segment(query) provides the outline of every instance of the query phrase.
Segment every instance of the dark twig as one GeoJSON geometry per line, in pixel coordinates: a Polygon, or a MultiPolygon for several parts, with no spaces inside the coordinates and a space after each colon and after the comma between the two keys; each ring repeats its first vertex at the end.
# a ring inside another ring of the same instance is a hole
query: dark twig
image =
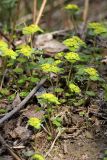
{"type": "Polygon", "coordinates": [[[37,91],[40,87],[42,85],[45,83],[46,79],[42,79],[40,82],[40,84],[39,82],[35,88],[33,88],[33,89],[25,99],[11,111],[4,116],[4,117],[0,119],[0,125],[5,121],[9,119],[11,117],[21,109],[24,107],[24,106],[30,99],[37,91]]]}
{"type": "Polygon", "coordinates": [[[5,142],[4,138],[0,135],[0,140],[1,144],[5,146],[6,148],[14,158],[14,159],[19,160],[23,160],[12,150],[14,149],[10,149],[12,148],[5,142]]]}

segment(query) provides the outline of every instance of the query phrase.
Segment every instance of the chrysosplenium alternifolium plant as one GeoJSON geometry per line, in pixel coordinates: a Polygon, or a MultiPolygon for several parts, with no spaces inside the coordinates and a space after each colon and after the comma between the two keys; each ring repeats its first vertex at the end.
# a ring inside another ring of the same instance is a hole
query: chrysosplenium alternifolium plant
{"type": "Polygon", "coordinates": [[[92,36],[100,35],[104,35],[106,33],[107,35],[107,28],[104,24],[96,22],[93,22],[88,24],[88,28],[89,34],[94,35],[92,36]]]}
{"type": "Polygon", "coordinates": [[[61,103],[59,102],[57,97],[51,93],[45,93],[37,97],[40,98],[47,103],[54,104],[58,105],[59,104],[61,103]]]}
{"type": "Polygon", "coordinates": [[[89,79],[94,81],[99,80],[99,75],[96,69],[95,69],[91,67],[88,67],[84,69],[84,71],[87,75],[88,73],[89,79]]]}
{"type": "Polygon", "coordinates": [[[2,40],[0,40],[0,51],[2,56],[9,57],[12,59],[16,59],[17,55],[18,56],[16,52],[9,48],[8,49],[8,44],[2,40]]]}
{"type": "Polygon", "coordinates": [[[75,14],[78,10],[79,12],[79,7],[77,5],[73,4],[69,4],[64,8],[66,9],[71,11],[71,12],[75,14]]]}
{"type": "Polygon", "coordinates": [[[78,54],[73,52],[68,52],[68,54],[67,52],[65,56],[64,56],[66,60],[70,62],[71,63],[75,63],[75,62],[80,60],[80,58],[78,54]]]}
{"type": "Polygon", "coordinates": [[[81,91],[79,87],[73,83],[70,83],[69,86],[70,91],[73,93],[79,94],[81,91]]]}
{"type": "Polygon", "coordinates": [[[41,68],[43,72],[44,72],[51,73],[49,72],[57,73],[61,72],[62,69],[57,66],[62,62],[59,60],[57,60],[52,63],[45,63],[41,65],[41,68]]]}
{"type": "Polygon", "coordinates": [[[38,26],[33,24],[25,27],[24,27],[22,31],[24,35],[29,35],[33,34],[37,32],[43,32],[43,30],[38,26]]]}
{"type": "Polygon", "coordinates": [[[75,52],[80,51],[78,50],[82,47],[85,47],[86,46],[85,42],[78,37],[77,36],[73,36],[72,38],[67,39],[63,41],[64,45],[68,47],[70,51],[75,52]]]}
{"type": "Polygon", "coordinates": [[[28,45],[21,45],[17,51],[18,52],[22,54],[27,57],[31,57],[32,53],[34,52],[33,48],[32,48],[28,45]]]}
{"type": "Polygon", "coordinates": [[[41,127],[41,120],[35,117],[33,117],[29,119],[28,122],[29,125],[37,129],[40,129],[41,127]]]}

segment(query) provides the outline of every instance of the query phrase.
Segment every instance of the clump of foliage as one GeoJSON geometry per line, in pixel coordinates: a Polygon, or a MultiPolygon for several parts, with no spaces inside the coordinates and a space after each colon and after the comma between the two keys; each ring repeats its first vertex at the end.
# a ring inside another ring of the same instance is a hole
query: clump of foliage
{"type": "Polygon", "coordinates": [[[79,50],[81,46],[82,47],[85,47],[85,42],[80,39],[79,37],[75,36],[71,37],[73,38],[69,38],[63,41],[64,44],[66,44],[64,45],[68,47],[70,51],[75,52],[79,50]]]}
{"type": "Polygon", "coordinates": [[[107,35],[107,29],[106,25],[105,25],[101,23],[95,22],[91,22],[93,23],[89,23],[88,26],[88,31],[90,35],[95,36],[99,35],[102,36],[105,34],[107,35]]]}

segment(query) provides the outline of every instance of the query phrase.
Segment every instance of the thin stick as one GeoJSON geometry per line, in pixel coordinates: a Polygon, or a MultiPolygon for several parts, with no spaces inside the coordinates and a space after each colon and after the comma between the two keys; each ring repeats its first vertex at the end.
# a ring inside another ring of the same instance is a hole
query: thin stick
{"type": "Polygon", "coordinates": [[[5,142],[4,138],[0,135],[0,141],[2,145],[4,145],[13,157],[14,158],[17,160],[22,160],[18,155],[17,156],[15,152],[14,154],[14,152],[9,145],[5,142]]]}
{"type": "Polygon", "coordinates": [[[4,81],[7,71],[7,69],[6,69],[3,74],[3,75],[0,86],[0,89],[1,91],[4,81]]]}
{"type": "Polygon", "coordinates": [[[83,20],[85,25],[87,24],[88,15],[89,7],[89,0],[85,0],[84,5],[83,20]]]}
{"type": "Polygon", "coordinates": [[[39,82],[41,83],[38,83],[36,87],[33,88],[33,89],[25,99],[11,111],[4,116],[4,117],[0,119],[0,125],[5,121],[11,117],[21,109],[24,107],[24,106],[30,99],[37,91],[41,86],[42,85],[45,83],[46,79],[43,79],[39,82]]]}
{"type": "Polygon", "coordinates": [[[52,144],[50,148],[46,154],[45,153],[45,158],[49,155],[53,148],[55,144],[55,143],[61,134],[63,132],[59,131],[52,144]]]}
{"type": "Polygon", "coordinates": [[[84,34],[86,30],[87,23],[88,19],[89,5],[89,0],[85,0],[84,5],[83,19],[83,25],[82,32],[82,36],[85,40],[85,34],[84,34]]]}
{"type": "Polygon", "coordinates": [[[36,20],[35,25],[39,25],[37,24],[39,23],[43,12],[46,4],[47,0],[43,0],[43,2],[40,9],[38,16],[36,20]]]}
{"type": "Polygon", "coordinates": [[[34,24],[36,20],[37,8],[37,0],[34,0],[33,9],[33,22],[34,24]]]}

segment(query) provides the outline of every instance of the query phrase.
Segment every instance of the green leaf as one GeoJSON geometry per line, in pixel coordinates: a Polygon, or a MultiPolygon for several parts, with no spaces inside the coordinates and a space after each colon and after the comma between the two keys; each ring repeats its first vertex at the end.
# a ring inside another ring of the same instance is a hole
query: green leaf
{"type": "Polygon", "coordinates": [[[85,102],[85,100],[84,99],[80,99],[80,100],[73,102],[74,106],[77,106],[75,107],[83,105],[85,102]]]}
{"type": "Polygon", "coordinates": [[[11,94],[13,95],[8,96],[8,100],[11,101],[13,101],[15,98],[16,94],[11,94]]]}
{"type": "Polygon", "coordinates": [[[20,91],[20,95],[19,93],[20,97],[24,97],[23,98],[27,96],[29,93],[29,92],[22,91],[21,93],[20,91]]]}
{"type": "Polygon", "coordinates": [[[33,77],[29,77],[28,80],[33,83],[36,83],[40,81],[40,79],[38,78],[33,77]]]}
{"type": "Polygon", "coordinates": [[[59,117],[57,117],[53,119],[52,122],[56,127],[61,127],[62,123],[61,125],[62,121],[63,120],[59,117]]]}
{"type": "Polygon", "coordinates": [[[59,88],[55,88],[55,92],[60,93],[62,93],[64,90],[65,89],[59,88]]]}
{"type": "Polygon", "coordinates": [[[16,59],[18,60],[16,61],[20,61],[18,62],[23,63],[27,61],[28,60],[24,57],[20,57],[16,59]]]}
{"type": "Polygon", "coordinates": [[[96,95],[97,94],[93,91],[86,91],[86,94],[91,97],[95,97],[96,95]]]}
{"type": "Polygon", "coordinates": [[[7,112],[7,110],[5,109],[0,109],[0,114],[3,114],[7,112]]]}
{"type": "Polygon", "coordinates": [[[0,91],[1,94],[4,95],[9,95],[9,90],[5,88],[2,88],[0,91]]]}
{"type": "Polygon", "coordinates": [[[90,80],[95,81],[97,81],[101,78],[98,76],[90,76],[90,78],[89,76],[90,80]]]}
{"type": "Polygon", "coordinates": [[[13,71],[18,74],[23,73],[23,69],[21,68],[15,68],[13,71]]]}

